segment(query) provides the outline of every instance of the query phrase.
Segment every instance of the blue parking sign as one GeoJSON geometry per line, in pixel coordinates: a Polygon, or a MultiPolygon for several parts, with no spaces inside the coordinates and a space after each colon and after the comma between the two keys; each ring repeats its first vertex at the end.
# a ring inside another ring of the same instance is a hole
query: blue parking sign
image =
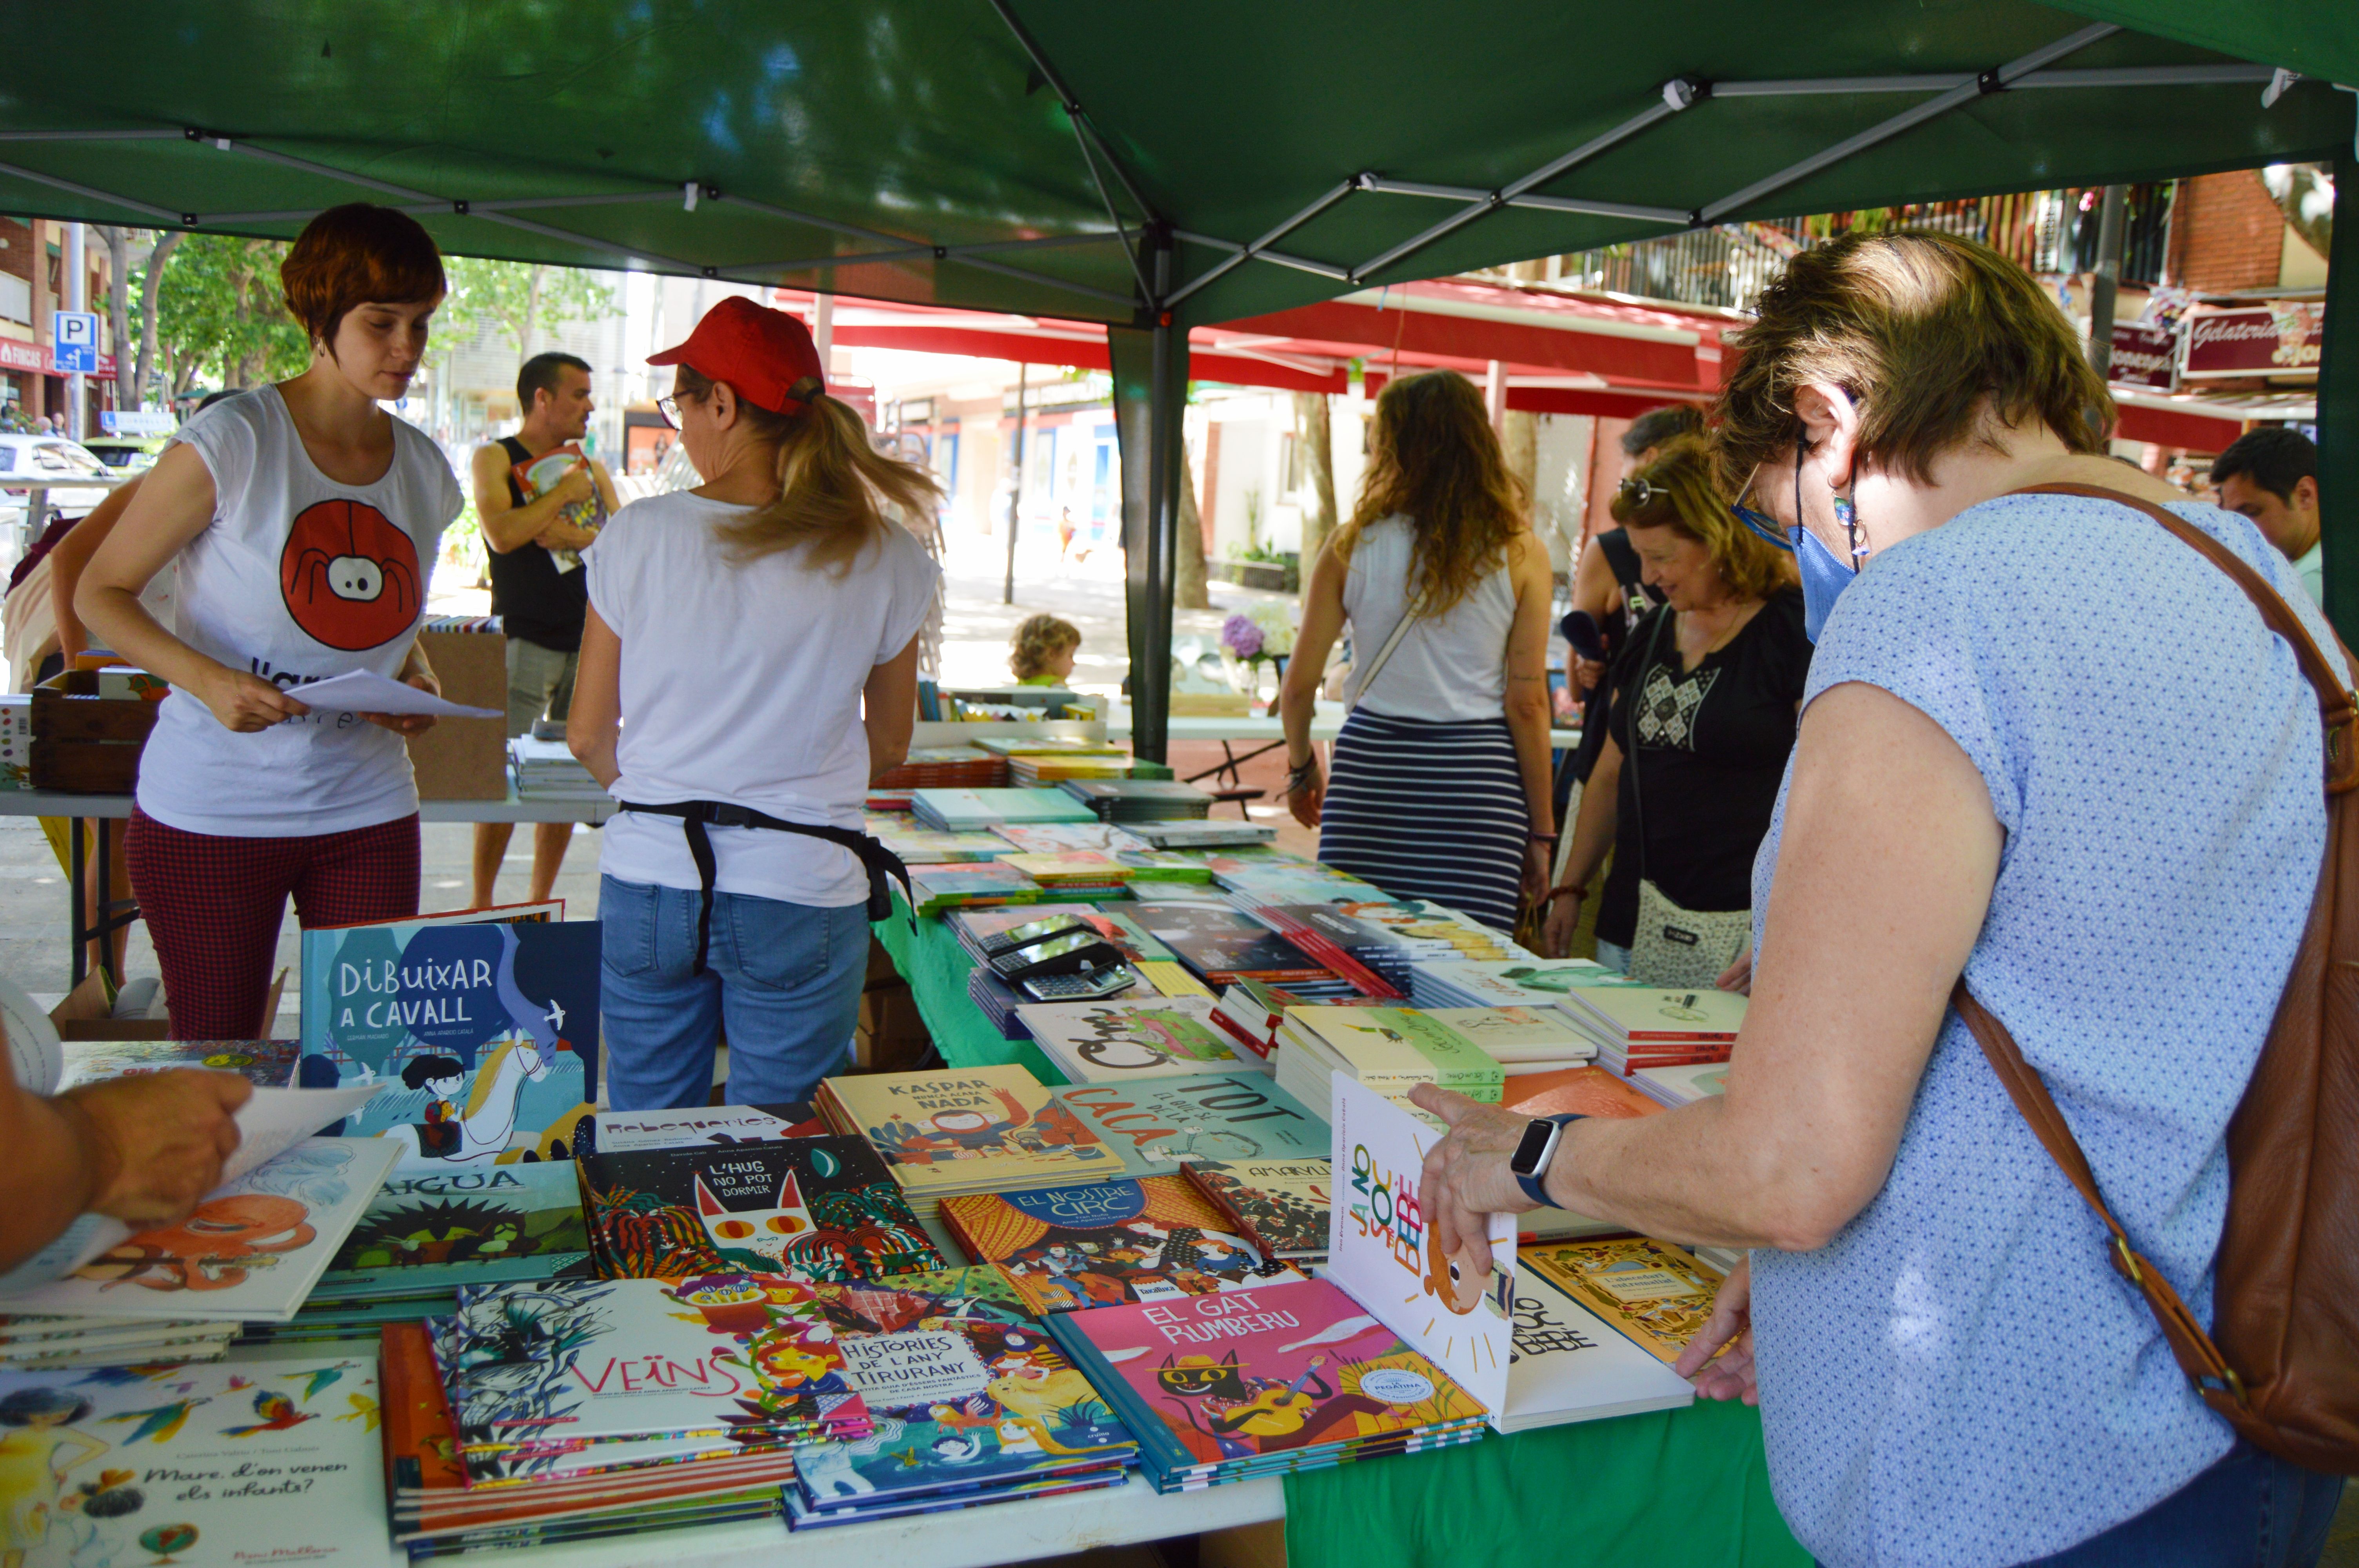
{"type": "Polygon", "coordinates": [[[51,315],[54,362],[57,374],[93,374],[99,372],[99,318],[95,313],[84,311],[57,311],[51,315]]]}

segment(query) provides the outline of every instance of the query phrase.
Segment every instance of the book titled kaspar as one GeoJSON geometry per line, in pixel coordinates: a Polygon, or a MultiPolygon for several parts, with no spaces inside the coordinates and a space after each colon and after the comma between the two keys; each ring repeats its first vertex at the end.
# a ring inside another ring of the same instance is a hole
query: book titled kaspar
{"type": "Polygon", "coordinates": [[[825,1136],[686,1149],[592,1152],[577,1163],[587,1208],[597,1233],[603,1268],[611,1277],[645,1278],[745,1270],[815,1281],[853,1281],[942,1267],[943,1260],[916,1219],[883,1162],[863,1139],[825,1136]]]}
{"type": "Polygon", "coordinates": [[[1104,1145],[1023,1067],[1006,1065],[942,1073],[875,1074],[824,1079],[818,1104],[833,1126],[864,1136],[910,1195],[979,1189],[1001,1179],[1086,1180],[1116,1173],[1121,1163],[1104,1145]]]}
{"type": "Polygon", "coordinates": [[[596,922],[441,923],[429,919],[303,932],[300,1087],[375,1083],[380,1092],[340,1128],[342,1135],[383,1137],[400,1146],[400,1173],[486,1168],[504,1160],[571,1158],[593,1116],[598,1079],[600,929],[596,922]]]}

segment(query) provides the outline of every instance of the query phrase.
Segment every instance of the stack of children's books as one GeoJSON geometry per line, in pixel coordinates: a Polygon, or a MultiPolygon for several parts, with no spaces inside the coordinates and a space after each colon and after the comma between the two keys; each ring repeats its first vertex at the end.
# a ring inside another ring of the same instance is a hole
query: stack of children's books
{"type": "Polygon", "coordinates": [[[1272,1280],[1300,1277],[1289,1265],[1267,1260],[1182,1176],[1160,1175],[1016,1192],[962,1195],[943,1200],[942,1220],[971,1259],[1004,1269],[1034,1313],[1045,1314],[1129,1302],[1175,1301],[1188,1296],[1245,1290],[1272,1280]]]}
{"type": "Polygon", "coordinates": [[[909,793],[921,788],[998,788],[1007,784],[1006,759],[981,746],[952,745],[911,749],[903,762],[875,780],[870,793],[889,792],[909,793]]]}
{"type": "Polygon", "coordinates": [[[96,1568],[103,1564],[383,1563],[385,1502],[376,1346],[363,1343],[297,1352],[237,1350],[212,1364],[127,1358],[97,1371],[0,1371],[1,1449],[10,1461],[0,1488],[7,1563],[31,1568],[96,1568]]]}
{"type": "Polygon", "coordinates": [[[1637,1090],[1666,1108],[1674,1108],[1724,1093],[1728,1067],[1724,1061],[1675,1065],[1640,1068],[1629,1074],[1629,1081],[1637,1090]]]}
{"type": "Polygon", "coordinates": [[[914,791],[911,806],[921,825],[940,830],[984,832],[1004,826],[1092,821],[1096,814],[1057,789],[974,788],[927,789],[914,791]]]}
{"type": "Polygon", "coordinates": [[[1093,849],[1063,849],[1048,851],[1019,851],[1008,854],[999,862],[1030,878],[1050,897],[1117,897],[1125,891],[1132,871],[1112,856],[1093,849]]]}
{"type": "Polygon", "coordinates": [[[1171,820],[1202,819],[1207,816],[1213,797],[1190,784],[1179,781],[1128,778],[1077,778],[1065,780],[1060,788],[1101,820],[1122,824],[1138,824],[1171,820]]]}
{"type": "Polygon", "coordinates": [[[1209,901],[1165,902],[1139,904],[1124,912],[1151,936],[1172,951],[1186,968],[1212,988],[1223,987],[1246,979],[1264,980],[1298,991],[1305,988],[1343,986],[1331,968],[1314,960],[1284,937],[1228,903],[1209,901]]]}
{"type": "Polygon", "coordinates": [[[1618,972],[1586,959],[1545,959],[1524,957],[1484,960],[1446,957],[1418,960],[1411,965],[1410,993],[1415,1005],[1427,1008],[1519,1006],[1537,1010],[1557,1007],[1575,989],[1629,987],[1636,985],[1618,972]]]}
{"type": "Polygon", "coordinates": [[[1008,843],[988,833],[943,831],[919,826],[912,816],[905,812],[871,811],[864,816],[864,828],[908,864],[968,864],[994,861],[1012,852],[1008,843]]]}
{"type": "MultiPolygon", "coordinates": [[[[1538,957],[1502,934],[1446,905],[1416,900],[1388,900],[1374,903],[1353,902],[1339,906],[1353,917],[1386,929],[1413,961],[1538,962],[1538,957]]],[[[1412,997],[1424,1003],[1412,988],[1412,997]]]]}
{"type": "Polygon", "coordinates": [[[1076,741],[1073,745],[1050,751],[1030,749],[1010,752],[1007,757],[1010,782],[1019,787],[1038,787],[1079,779],[1115,779],[1130,777],[1136,765],[1130,753],[1110,744],[1076,741]]]}
{"type": "Polygon", "coordinates": [[[112,1040],[108,1041],[61,1041],[58,1046],[62,1065],[57,1093],[99,1080],[188,1067],[237,1074],[259,1087],[290,1087],[301,1045],[296,1040],[224,1041],[112,1040]]]}
{"type": "Polygon", "coordinates": [[[818,1282],[839,1282],[942,1267],[945,1262],[916,1218],[883,1162],[864,1138],[831,1135],[670,1148],[595,1151],[574,1162],[598,1273],[607,1279],[679,1277],[740,1271],[818,1282]]]}
{"type": "Polygon", "coordinates": [[[1246,979],[1223,987],[1217,996],[1212,1021],[1256,1055],[1267,1062],[1274,1056],[1287,1006],[1295,1005],[1299,999],[1265,982],[1246,979]]]}
{"type": "Polygon", "coordinates": [[[814,1099],[818,1109],[834,1130],[865,1139],[884,1161],[915,1214],[922,1219],[936,1216],[944,1199],[957,1195],[1019,1191],[1100,1179],[1119,1173],[1123,1162],[1103,1141],[1022,1066],[997,1065],[932,1073],[870,1074],[824,1079],[814,1099]]]}
{"type": "MultiPolygon", "coordinates": [[[[1351,1173],[1339,1186],[1331,1217],[1331,1249],[1324,1277],[1435,1360],[1484,1405],[1492,1426],[1504,1433],[1681,1406],[1692,1401],[1693,1389],[1667,1366],[1657,1343],[1640,1344],[1622,1322],[1600,1319],[1595,1293],[1570,1294],[1558,1274],[1520,1267],[1515,1216],[1487,1217],[1490,1269],[1479,1271],[1467,1253],[1445,1254],[1419,1199],[1424,1160],[1441,1133],[1358,1084],[1338,1080],[1332,1107],[1335,1163],[1351,1173]]],[[[1624,1304],[1641,1307],[1648,1290],[1678,1290],[1678,1321],[1692,1333],[1696,1280],[1658,1271],[1645,1277],[1625,1272],[1618,1282],[1624,1304]]],[[[1584,1257],[1588,1243],[1572,1243],[1564,1249],[1584,1257]]],[[[1666,1332],[1677,1332],[1668,1312],[1658,1319],[1666,1332]]]]}
{"type": "Polygon", "coordinates": [[[596,802],[609,799],[609,793],[573,755],[563,740],[539,740],[527,734],[508,741],[510,764],[518,797],[527,800],[596,802]]]}
{"type": "Polygon", "coordinates": [[[848,1381],[837,1334],[810,1284],[776,1274],[734,1271],[702,1276],[462,1287],[455,1312],[425,1322],[434,1368],[449,1404],[457,1457],[470,1487],[579,1479],[657,1464],[689,1467],[763,1452],[788,1455],[799,1442],[867,1436],[875,1427],[862,1396],[848,1381]]]}
{"type": "Polygon", "coordinates": [[[994,828],[993,833],[1017,852],[1049,854],[1079,850],[1111,855],[1149,849],[1147,841],[1123,827],[1101,821],[1024,825],[1011,824],[994,828]]]}
{"type": "Polygon", "coordinates": [[[820,1300],[839,1336],[847,1379],[862,1393],[875,1427],[867,1437],[813,1440],[796,1446],[794,1480],[785,1498],[795,1530],[935,1511],[1120,1485],[1137,1446],[1095,1388],[1057,1350],[1009,1276],[988,1266],[899,1274],[871,1282],[822,1288],[820,1300]]]}
{"type": "Polygon", "coordinates": [[[1521,1006],[1420,1008],[1426,1016],[1474,1044],[1511,1073],[1534,1073],[1562,1070],[1587,1065],[1594,1059],[1597,1048],[1593,1039],[1572,1027],[1556,1008],[1538,1009],[1521,1006]]]}
{"type": "Polygon", "coordinates": [[[1149,821],[1135,824],[1133,831],[1157,848],[1176,850],[1273,844],[1277,836],[1276,827],[1245,821],[1217,820],[1209,818],[1149,821]]]}
{"type": "Polygon", "coordinates": [[[1252,1162],[1326,1162],[1330,1141],[1327,1119],[1282,1090],[1266,1072],[1244,1070],[1179,1076],[1154,1076],[1114,1084],[1075,1084],[1052,1090],[1054,1098],[1120,1157],[1123,1175],[1171,1175],[1193,1162],[1226,1164],[1252,1162]]]}
{"type": "Polygon", "coordinates": [[[1597,1064],[1625,1076],[1645,1069],[1724,1063],[1744,1020],[1748,999],[1740,994],[1706,988],[1665,989],[1632,987],[1613,989],[1574,988],[1557,1004],[1564,1017],[1597,1043],[1597,1064]]]}
{"type": "Polygon", "coordinates": [[[1323,1103],[1331,1092],[1330,1080],[1338,1076],[1357,1082],[1410,1109],[1409,1092],[1425,1083],[1488,1103],[1498,1103],[1506,1076],[1500,1064],[1458,1032],[1413,1008],[1301,1006],[1289,1009],[1280,1028],[1276,1070],[1278,1083],[1305,1104],[1323,1103]]]}
{"type": "Polygon", "coordinates": [[[791,1452],[776,1444],[749,1444],[741,1451],[673,1455],[665,1450],[691,1444],[650,1441],[631,1453],[614,1444],[601,1464],[569,1465],[562,1454],[462,1457],[450,1403],[423,1324],[386,1327],[382,1342],[385,1461],[395,1542],[419,1558],[477,1549],[549,1545],[673,1528],[773,1517],[795,1471],[791,1452]]]}
{"type": "Polygon", "coordinates": [[[1184,997],[1020,1005],[1017,1018],[1054,1066],[1072,1083],[1113,1082],[1163,1076],[1190,1076],[1216,1070],[1267,1071],[1266,1064],[1239,1047],[1210,1019],[1214,1004],[1201,998],[1184,997]]]}
{"type": "Polygon", "coordinates": [[[1230,1292],[1105,1306],[1052,1315],[1045,1324],[1058,1344],[1104,1395],[1139,1443],[1142,1468],[1160,1492],[1175,1492],[1475,1440],[1484,1433],[1486,1410],[1457,1379],[1328,1280],[1296,1278],[1230,1292]]]}
{"type": "Polygon", "coordinates": [[[912,864],[908,867],[919,916],[929,915],[957,908],[1036,903],[1043,892],[1038,882],[1003,860],[951,864],[912,864]]]}

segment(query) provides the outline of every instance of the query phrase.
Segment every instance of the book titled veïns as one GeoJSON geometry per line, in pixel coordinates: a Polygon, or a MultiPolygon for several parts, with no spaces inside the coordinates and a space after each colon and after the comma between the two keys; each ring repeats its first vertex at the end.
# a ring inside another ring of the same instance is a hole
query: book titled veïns
{"type": "Polygon", "coordinates": [[[1161,1176],[946,1198],[941,1215],[971,1258],[1004,1268],[1037,1314],[1243,1289],[1276,1277],[1298,1277],[1289,1267],[1271,1264],[1232,1229],[1223,1214],[1180,1176],[1161,1176]]]}
{"type": "Polygon", "coordinates": [[[339,1129],[344,1136],[383,1137],[400,1148],[397,1172],[451,1172],[524,1160],[571,1158],[593,1114],[598,1082],[600,929],[596,922],[440,922],[429,920],[309,930],[302,934],[300,1087],[377,1084],[380,1091],[339,1129]]]}
{"type": "Polygon", "coordinates": [[[585,1209],[596,1234],[602,1272],[612,1278],[654,1278],[742,1270],[816,1281],[858,1280],[943,1267],[943,1260],[920,1227],[883,1162],[863,1139],[824,1136],[685,1149],[591,1152],[577,1162],[585,1209]]]}

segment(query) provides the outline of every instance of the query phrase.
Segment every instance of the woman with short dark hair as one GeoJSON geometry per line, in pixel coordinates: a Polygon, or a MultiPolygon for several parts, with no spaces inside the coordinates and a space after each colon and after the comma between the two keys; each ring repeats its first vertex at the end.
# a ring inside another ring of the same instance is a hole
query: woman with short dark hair
{"type": "Polygon", "coordinates": [[[2250,524],[2104,456],[2112,403],[2055,300],[2011,260],[1952,234],[1856,232],[1798,255],[1763,297],[1713,424],[1723,481],[1755,524],[1795,546],[1815,653],[1798,743],[1755,873],[1756,975],[1722,1096],[1634,1121],[1576,1120],[1544,1159],[1509,1169],[1526,1119],[1420,1087],[1415,1098],[1454,1125],[1427,1166],[1426,1217],[1478,1269],[1488,1262],[1474,1216],[1553,1204],[1669,1238],[1752,1250],[1680,1364],[1707,1396],[1758,1398],[1777,1501],[1802,1545],[1833,1566],[2314,1564],[2343,1485],[2244,1444],[2190,1384],[2138,1289],[2116,1271],[2108,1233],[2049,1155],[1950,1001],[1960,980],[2007,1029],[2053,1098],[2134,1247],[2208,1325],[2229,1189],[2226,1131],[2255,1068],[2307,925],[2325,842],[2325,746],[2318,693],[2237,582],[2144,510],[2152,504],[2215,540],[2267,581],[2321,647],[2336,645],[2287,564],[2250,524]],[[2190,647],[2233,700],[2190,706],[2181,697],[2190,647]]]}
{"type": "Polygon", "coordinates": [[[354,204],[322,211],[303,231],[280,267],[285,304],[310,338],[311,363],[299,376],[220,402],[181,426],[84,573],[74,605],[110,649],[170,684],[143,754],[126,848],[132,883],[158,954],[175,1038],[238,1039],[255,1035],[288,895],[305,925],[341,925],[414,915],[419,890],[419,801],[404,739],[433,720],[310,708],[302,686],[358,670],[439,689],[416,640],[441,534],[464,504],[455,476],[429,438],[380,406],[408,393],[446,286],[438,249],[414,219],[389,208],[354,204]],[[177,556],[179,585],[173,626],[162,626],[140,603],[140,591],[177,556]]]}

